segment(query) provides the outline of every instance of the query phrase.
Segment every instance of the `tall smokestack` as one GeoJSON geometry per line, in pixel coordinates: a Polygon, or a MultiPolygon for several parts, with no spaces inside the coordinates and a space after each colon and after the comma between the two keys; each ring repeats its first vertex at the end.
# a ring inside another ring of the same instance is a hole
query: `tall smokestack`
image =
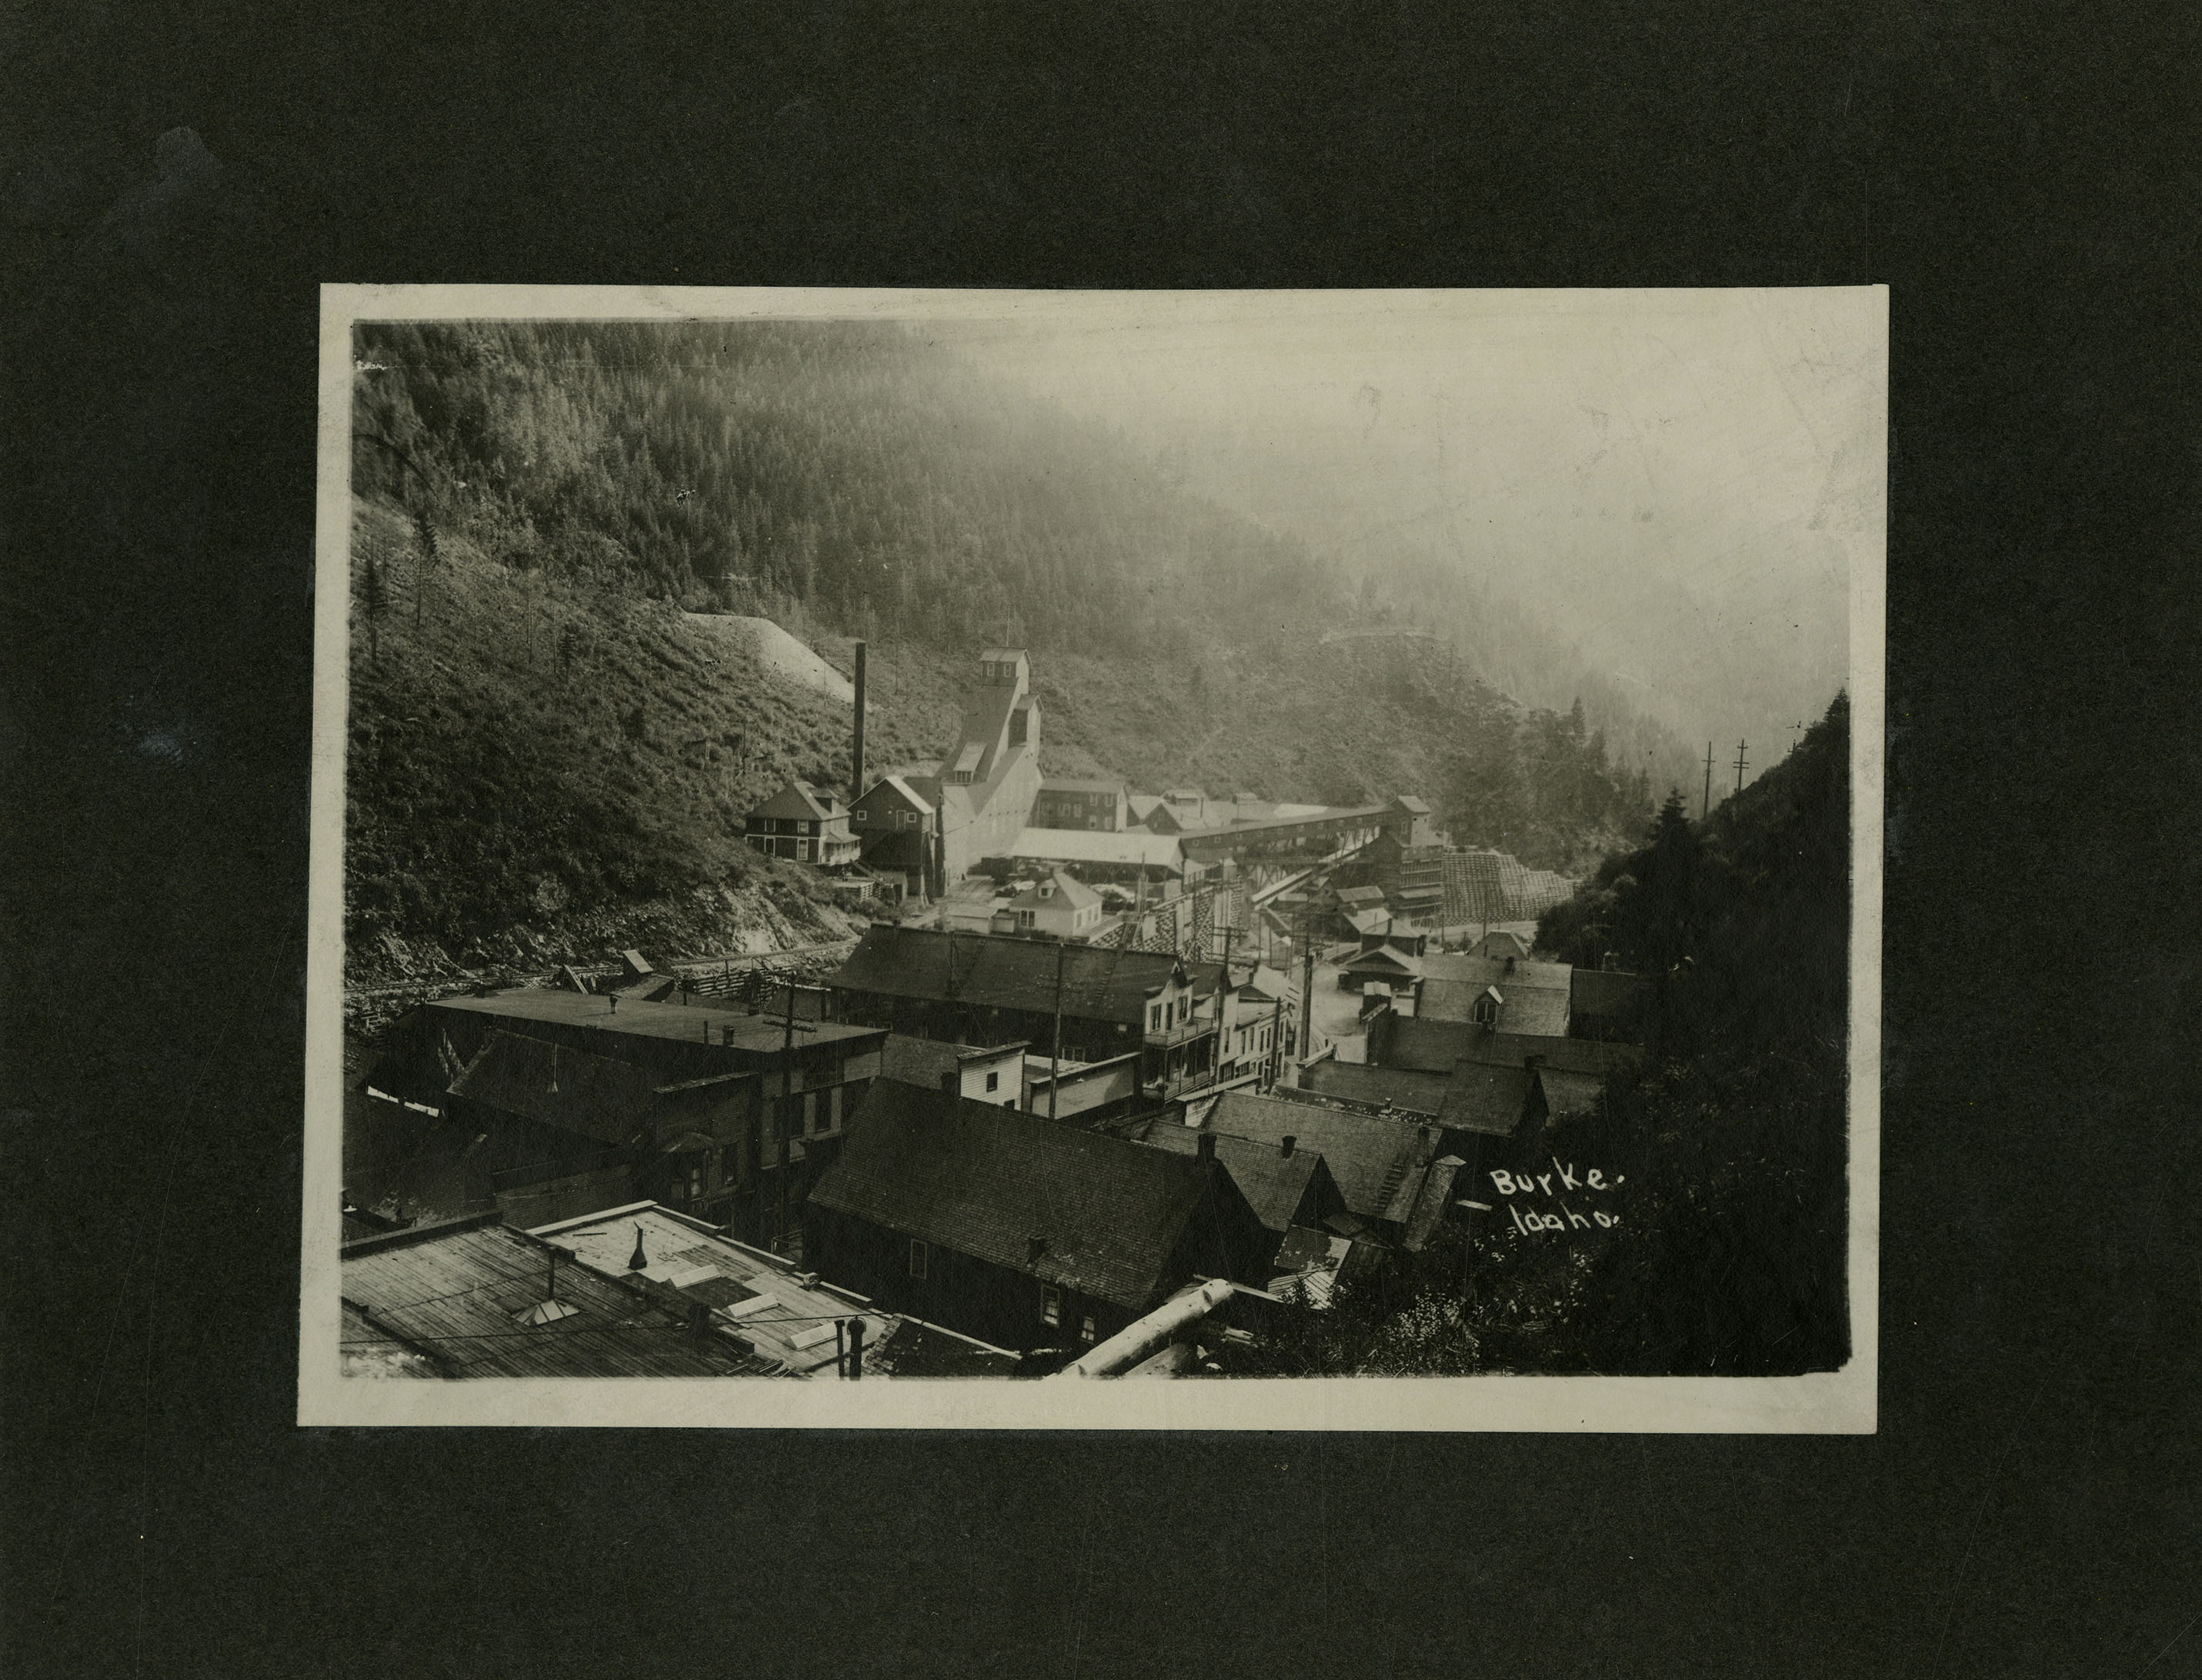
{"type": "Polygon", "coordinates": [[[850,802],[853,806],[864,794],[867,665],[867,643],[860,639],[854,645],[854,718],[851,777],[850,802]]]}

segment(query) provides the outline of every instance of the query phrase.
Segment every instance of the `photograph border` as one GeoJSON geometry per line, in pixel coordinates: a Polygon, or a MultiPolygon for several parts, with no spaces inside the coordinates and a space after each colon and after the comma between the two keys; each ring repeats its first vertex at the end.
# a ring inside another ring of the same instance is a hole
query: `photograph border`
{"type": "MultiPolygon", "coordinates": [[[[585,1426],[757,1428],[1610,1431],[1640,1433],[1873,1434],[1877,1424],[1883,798],[1886,750],[1887,365],[1874,428],[1882,520],[1867,560],[1854,556],[1849,579],[1852,806],[1847,1292],[1851,1356],[1840,1371],[1787,1377],[1460,1377],[1251,1379],[1133,1383],[933,1379],[834,1383],[583,1378],[410,1381],[345,1378],[339,1372],[344,780],[348,696],[353,326],[360,321],[499,320],[993,320],[1044,311],[1051,320],[1129,328],[1159,314],[1180,322],[1252,297],[1282,313],[1437,310],[1465,297],[1613,297],[1612,291],[1051,291],[987,290],[331,284],[321,287],[303,1181],[297,1422],[301,1425],[585,1426]]],[[[1875,295],[1887,355],[1888,288],[1825,287],[1875,295]]],[[[1646,297],[1687,297],[1689,292],[1643,288],[1646,297]]]]}

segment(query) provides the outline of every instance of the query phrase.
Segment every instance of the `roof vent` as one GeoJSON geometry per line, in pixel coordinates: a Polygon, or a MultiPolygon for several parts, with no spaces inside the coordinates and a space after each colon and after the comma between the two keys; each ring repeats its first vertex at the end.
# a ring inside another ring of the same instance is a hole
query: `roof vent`
{"type": "Polygon", "coordinates": [[[1295,1135],[1286,1134],[1281,1138],[1281,1155],[1284,1158],[1291,1158],[1296,1150],[1297,1138],[1295,1135]]]}
{"type": "Polygon", "coordinates": [[[580,1307],[552,1297],[533,1304],[514,1315],[516,1322],[525,1327],[540,1327],[553,1324],[579,1313],[580,1307]]]}

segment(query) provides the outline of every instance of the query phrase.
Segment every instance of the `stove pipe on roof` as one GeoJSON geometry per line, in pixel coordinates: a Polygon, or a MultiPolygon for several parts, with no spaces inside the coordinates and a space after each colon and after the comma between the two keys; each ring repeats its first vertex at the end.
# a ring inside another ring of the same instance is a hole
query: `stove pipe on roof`
{"type": "Polygon", "coordinates": [[[638,1272],[645,1271],[648,1264],[648,1260],[645,1248],[642,1226],[638,1223],[635,1227],[637,1235],[636,1243],[628,1263],[628,1271],[638,1272]]]}

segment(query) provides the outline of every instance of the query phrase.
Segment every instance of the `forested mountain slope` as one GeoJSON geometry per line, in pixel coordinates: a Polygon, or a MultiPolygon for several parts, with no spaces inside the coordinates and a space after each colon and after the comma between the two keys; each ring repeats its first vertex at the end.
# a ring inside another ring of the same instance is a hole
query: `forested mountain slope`
{"type": "Polygon", "coordinates": [[[1336,1308],[1260,1357],[1271,1374],[1526,1372],[1767,1376],[1835,1369],[1848,1357],[1847,1216],[1851,791],[1848,700],[1841,696],[1787,759],[1701,825],[1670,799],[1640,849],[1611,858],[1582,893],[1542,919],[1540,949],[1593,965],[1607,952],[1656,981],[1645,1071],[1611,1083],[1596,1113],[1557,1125],[1549,1137],[1555,1166],[1595,1166],[1616,1187],[1609,1230],[1528,1232],[1498,1217],[1471,1237],[1455,1226],[1427,1249],[1341,1292],[1336,1308]]]}
{"type": "Polygon", "coordinates": [[[462,943],[607,907],[745,878],[739,815],[791,772],[844,785],[850,736],[844,710],[742,666],[682,620],[683,611],[735,610],[774,617],[846,671],[852,637],[872,644],[871,769],[932,762],[954,736],[956,701],[980,645],[1005,639],[1030,647],[1044,712],[1043,767],[1051,773],[1119,772],[1149,788],[1195,782],[1219,793],[1344,801],[1416,790],[1434,801],[1463,843],[1504,844],[1535,865],[1582,867],[1649,816],[1646,752],[1609,750],[1599,714],[1528,713],[1482,679],[1457,643],[1414,635],[1335,636],[1341,628],[1399,629],[1382,603],[1355,598],[1328,559],[1179,490],[1111,434],[993,385],[904,329],[809,322],[639,328],[621,324],[362,327],[356,340],[355,626],[352,762],[352,929],[462,943]]]}

